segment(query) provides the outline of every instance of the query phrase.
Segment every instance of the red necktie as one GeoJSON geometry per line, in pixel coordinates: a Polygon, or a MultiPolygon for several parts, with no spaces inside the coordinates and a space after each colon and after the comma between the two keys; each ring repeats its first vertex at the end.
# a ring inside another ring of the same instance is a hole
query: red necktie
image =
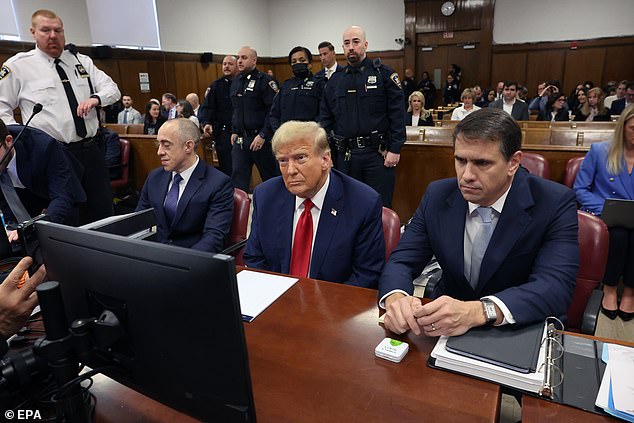
{"type": "Polygon", "coordinates": [[[312,215],[310,211],[314,204],[309,198],[304,201],[304,210],[301,215],[297,224],[293,246],[289,274],[302,277],[308,277],[312,245],[313,233],[313,224],[312,215]]]}

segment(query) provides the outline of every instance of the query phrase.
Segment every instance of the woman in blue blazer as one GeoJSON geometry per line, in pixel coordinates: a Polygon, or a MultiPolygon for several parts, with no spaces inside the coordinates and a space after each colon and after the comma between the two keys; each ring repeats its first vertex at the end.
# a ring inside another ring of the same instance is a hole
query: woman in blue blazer
{"type": "MultiPolygon", "coordinates": [[[[612,198],[634,200],[634,106],[629,106],[620,116],[611,141],[593,144],[582,163],[574,184],[574,188],[581,209],[600,216],[605,198],[612,198]]],[[[615,319],[618,314],[625,322],[634,318],[634,230],[618,227],[609,228],[610,238],[608,260],[604,280],[604,295],[601,308],[603,313],[611,319],[615,319]],[[617,284],[622,275],[625,287],[622,294],[620,306],[617,302],[617,284]]]]}

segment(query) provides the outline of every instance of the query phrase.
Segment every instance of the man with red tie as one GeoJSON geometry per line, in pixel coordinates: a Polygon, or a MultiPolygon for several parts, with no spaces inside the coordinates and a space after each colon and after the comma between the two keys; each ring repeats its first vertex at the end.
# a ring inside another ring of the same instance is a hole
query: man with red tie
{"type": "Polygon", "coordinates": [[[315,122],[288,121],[276,131],[272,141],[272,149],[280,168],[281,176],[270,179],[259,185],[254,191],[253,200],[254,207],[250,234],[244,255],[247,266],[277,272],[364,287],[375,288],[384,264],[385,248],[382,226],[382,203],[378,193],[366,185],[332,168],[331,156],[325,131],[315,122]]]}

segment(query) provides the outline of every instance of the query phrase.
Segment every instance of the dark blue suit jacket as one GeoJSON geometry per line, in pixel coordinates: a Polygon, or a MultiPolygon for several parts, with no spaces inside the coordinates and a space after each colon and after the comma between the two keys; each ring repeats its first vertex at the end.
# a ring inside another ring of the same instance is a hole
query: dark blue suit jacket
{"type": "Polygon", "coordinates": [[[597,214],[601,214],[604,204],[605,198],[613,198],[634,200],[634,186],[628,172],[627,167],[624,162],[621,172],[616,175],[610,174],[607,169],[607,158],[610,142],[603,142],[599,143],[593,143],[581,164],[580,168],[574,183],[574,189],[576,193],[577,199],[581,206],[581,209],[597,214]]]}
{"type": "Polygon", "coordinates": [[[573,192],[564,186],[529,174],[520,168],[515,177],[482,263],[479,283],[475,291],[464,276],[464,241],[465,223],[468,206],[458,187],[456,178],[440,180],[430,184],[415,215],[389,260],[379,282],[379,298],[397,288],[411,294],[413,290],[412,280],[419,275],[434,254],[443,270],[442,278],[434,292],[434,298],[445,294],[460,300],[475,300],[487,295],[495,295],[507,306],[518,324],[542,320],[546,317],[565,315],[574,290],[579,261],[576,206],[573,192]]]}
{"type": "MultiPolygon", "coordinates": [[[[325,80],[325,68],[320,69],[315,75],[315,78],[321,80],[325,80]]],[[[336,73],[343,71],[345,68],[346,67],[342,66],[338,63],[337,63],[335,71],[333,74],[336,73]]]]}
{"type": "MultiPolygon", "coordinates": [[[[373,189],[335,170],[331,170],[329,185],[321,213],[313,248],[309,276],[312,278],[364,287],[375,288],[385,261],[385,247],[382,226],[382,205],[380,197],[373,189]]],[[[295,196],[286,189],[282,177],[275,177],[261,184],[255,189],[253,199],[254,208],[252,217],[251,230],[244,254],[246,266],[288,274],[290,267],[295,196]]]]}
{"type": "Polygon", "coordinates": [[[613,101],[611,105],[610,112],[611,115],[620,115],[623,111],[625,108],[626,101],[625,96],[624,98],[616,100],[613,101]]]}
{"type": "MultiPolygon", "coordinates": [[[[20,196],[27,210],[34,217],[41,213],[41,208],[37,209],[36,202],[44,206],[49,220],[59,223],[73,225],[78,223],[78,214],[77,203],[86,202],[86,196],[79,180],[73,170],[70,160],[62,146],[52,137],[39,129],[27,128],[20,139],[14,146],[17,161],[16,166],[19,179],[32,196],[40,201],[35,201],[32,207],[28,200],[20,196]]],[[[8,131],[15,138],[24,126],[18,125],[8,125],[8,131]]]]}
{"type": "Polygon", "coordinates": [[[153,207],[158,229],[158,241],[169,244],[215,253],[222,251],[230,230],[233,213],[233,197],[234,189],[228,176],[212,167],[200,159],[179,200],[173,223],[171,227],[165,215],[163,206],[172,174],[158,167],[149,174],[142,190],[141,197],[137,206],[137,211],[153,207]]]}

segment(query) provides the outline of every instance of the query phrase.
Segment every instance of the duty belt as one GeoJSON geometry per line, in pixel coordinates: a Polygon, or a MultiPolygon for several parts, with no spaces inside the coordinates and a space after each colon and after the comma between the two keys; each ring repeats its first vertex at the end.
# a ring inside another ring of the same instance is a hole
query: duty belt
{"type": "Polygon", "coordinates": [[[360,149],[371,148],[377,148],[380,146],[385,144],[386,136],[383,134],[371,134],[373,135],[366,136],[350,137],[348,138],[334,137],[335,143],[339,151],[344,151],[360,149]]]}
{"type": "Polygon", "coordinates": [[[74,149],[87,148],[91,147],[94,143],[95,141],[93,137],[89,137],[78,141],[66,143],[67,142],[60,142],[61,145],[67,149],[74,149]]]}

